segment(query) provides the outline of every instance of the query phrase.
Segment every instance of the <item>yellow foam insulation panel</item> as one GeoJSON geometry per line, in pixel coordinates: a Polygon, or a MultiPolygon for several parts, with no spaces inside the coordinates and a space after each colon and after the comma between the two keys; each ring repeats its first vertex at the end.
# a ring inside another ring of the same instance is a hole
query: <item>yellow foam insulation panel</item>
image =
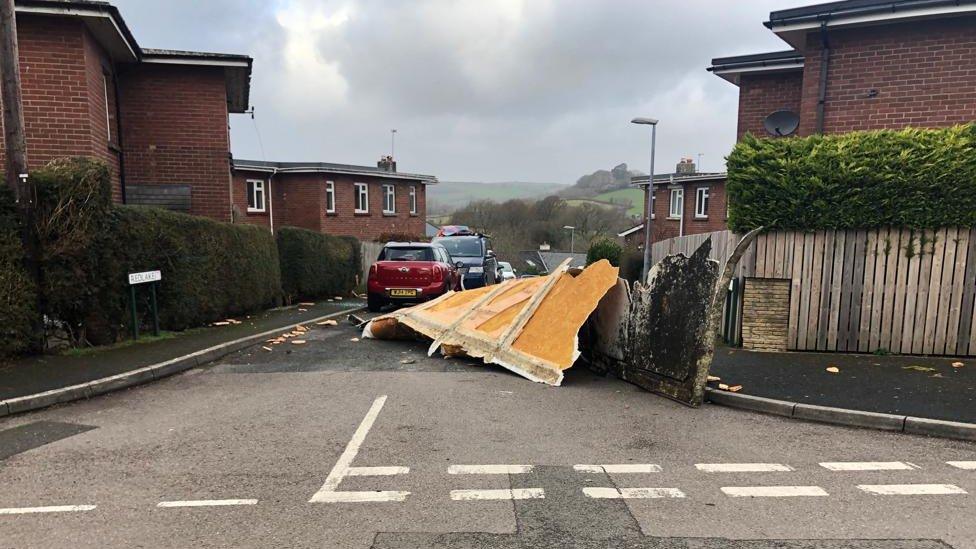
{"type": "Polygon", "coordinates": [[[450,292],[432,301],[377,317],[367,324],[363,333],[364,338],[391,339],[415,338],[419,335],[432,339],[429,355],[440,349],[451,357],[460,353],[502,366],[530,380],[559,386],[563,378],[563,371],[571,367],[579,356],[577,333],[607,292],[618,283],[618,270],[605,260],[601,260],[580,271],[570,273],[567,260],[548,276],[516,280],[497,285],[459,292],[450,292]]]}

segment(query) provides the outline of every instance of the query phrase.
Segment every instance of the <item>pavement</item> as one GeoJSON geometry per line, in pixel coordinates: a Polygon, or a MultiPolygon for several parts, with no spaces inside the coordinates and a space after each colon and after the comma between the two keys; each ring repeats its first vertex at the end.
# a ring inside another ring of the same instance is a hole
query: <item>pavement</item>
{"type": "Polygon", "coordinates": [[[861,355],[834,353],[791,353],[757,352],[723,346],[716,349],[711,374],[722,378],[722,383],[743,386],[740,393],[785,401],[866,411],[969,423],[976,423],[976,361],[963,358],[861,355]],[[828,367],[837,367],[838,373],[827,372],[828,367]],[[962,362],[963,366],[958,368],[951,366],[955,362],[962,362]]]}
{"type": "Polygon", "coordinates": [[[364,306],[364,300],[347,299],[340,301],[321,301],[306,307],[295,306],[270,310],[238,319],[241,324],[192,330],[173,338],[110,348],[80,355],[41,355],[0,362],[0,401],[92,381],[183,356],[216,345],[254,334],[287,326],[344,310],[364,306]]]}
{"type": "Polygon", "coordinates": [[[717,406],[690,409],[615,379],[596,376],[581,367],[569,370],[562,388],[535,384],[495,367],[426,356],[424,343],[361,340],[351,325],[312,329],[305,346],[245,349],[206,367],[96,398],[0,419],[0,547],[316,547],[354,549],[472,548],[890,548],[976,547],[976,443],[799,422],[717,406]]]}

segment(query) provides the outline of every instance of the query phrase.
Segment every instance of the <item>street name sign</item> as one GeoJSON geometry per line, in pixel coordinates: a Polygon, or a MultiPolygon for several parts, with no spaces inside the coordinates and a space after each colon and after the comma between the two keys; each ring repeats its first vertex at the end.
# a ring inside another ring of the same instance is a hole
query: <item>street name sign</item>
{"type": "Polygon", "coordinates": [[[130,273],[128,276],[129,284],[133,285],[151,282],[156,282],[161,280],[161,271],[157,270],[152,271],[135,273],[130,273]]]}

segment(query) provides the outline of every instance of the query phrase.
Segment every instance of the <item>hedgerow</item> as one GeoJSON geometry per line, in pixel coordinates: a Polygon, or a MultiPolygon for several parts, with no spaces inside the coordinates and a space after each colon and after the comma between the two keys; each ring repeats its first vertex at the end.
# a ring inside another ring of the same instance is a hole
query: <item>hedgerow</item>
{"type": "Polygon", "coordinates": [[[782,139],[760,139],[748,134],[735,147],[727,160],[730,209],[728,223],[731,230],[743,232],[758,227],[799,230],[870,228],[886,226],[929,228],[976,225],[976,123],[947,128],[888,130],[782,139]]]}
{"type": "Polygon", "coordinates": [[[37,315],[36,306],[36,287],[24,267],[24,257],[21,236],[21,225],[14,207],[14,202],[11,190],[0,183],[0,356],[12,355],[28,350],[30,343],[31,324],[37,315]]]}
{"type": "Polygon", "coordinates": [[[294,227],[282,227],[276,230],[280,262],[282,288],[286,302],[290,303],[302,299],[313,299],[326,296],[345,295],[356,286],[356,275],[360,272],[360,249],[358,241],[354,238],[332,236],[294,227]]]}

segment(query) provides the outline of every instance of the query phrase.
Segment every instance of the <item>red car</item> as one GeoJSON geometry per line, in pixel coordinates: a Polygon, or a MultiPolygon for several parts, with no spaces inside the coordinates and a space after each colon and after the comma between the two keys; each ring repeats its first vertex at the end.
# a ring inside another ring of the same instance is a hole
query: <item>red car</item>
{"type": "Polygon", "coordinates": [[[378,312],[387,303],[415,303],[429,300],[460,287],[460,277],[458,268],[445,248],[437,243],[400,242],[389,242],[382,250],[377,261],[370,267],[367,283],[368,309],[373,312],[378,312]]]}

